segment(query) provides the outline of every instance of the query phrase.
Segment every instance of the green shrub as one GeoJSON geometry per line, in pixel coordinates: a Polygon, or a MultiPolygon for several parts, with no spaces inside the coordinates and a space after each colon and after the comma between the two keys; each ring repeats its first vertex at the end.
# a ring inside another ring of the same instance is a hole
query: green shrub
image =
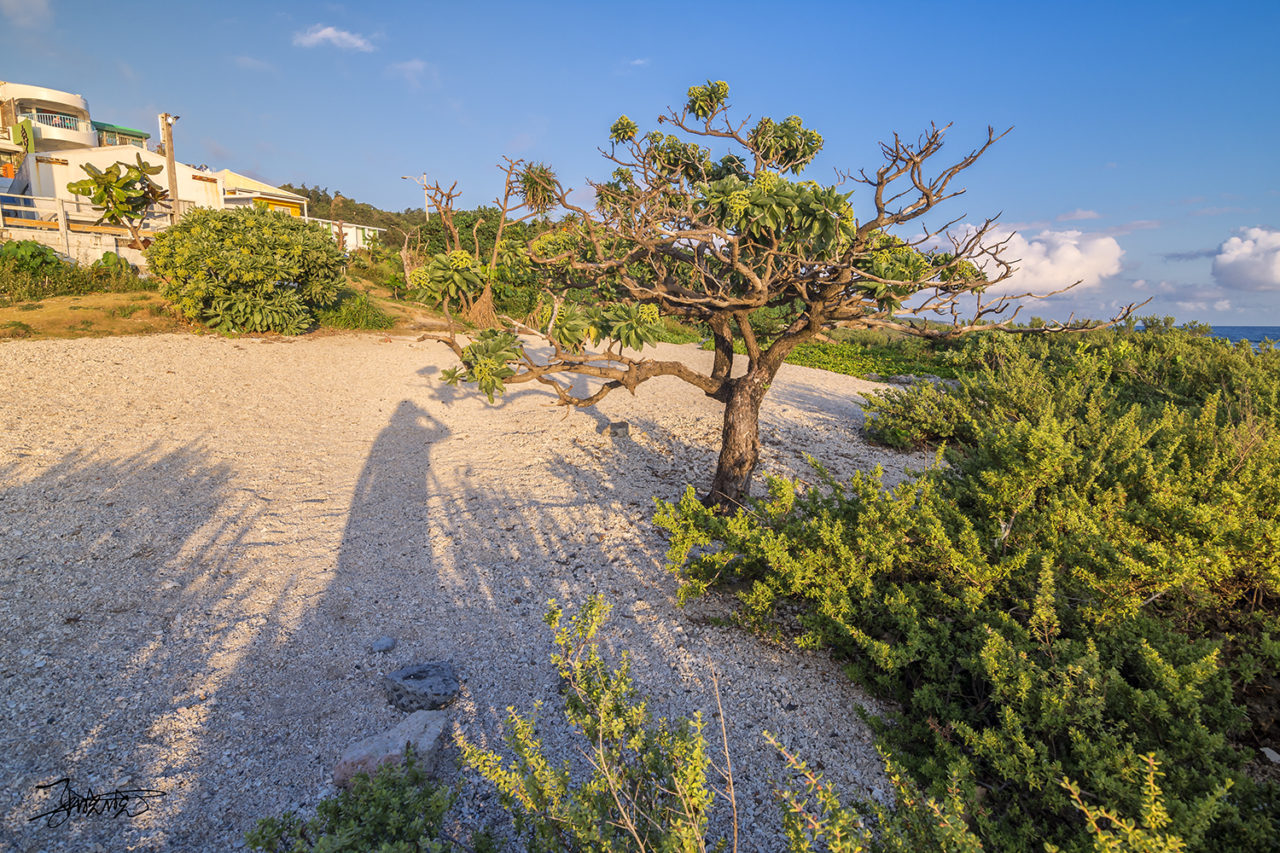
{"type": "Polygon", "coordinates": [[[322,327],[353,330],[375,330],[388,329],[394,326],[395,320],[370,299],[367,293],[345,290],[340,297],[340,301],[333,308],[323,309],[316,312],[317,320],[322,327]]]}
{"type": "Polygon", "coordinates": [[[371,779],[367,774],[358,774],[351,788],[321,802],[314,817],[305,821],[290,812],[278,818],[261,818],[256,828],[247,834],[246,841],[251,848],[272,853],[370,853],[439,853],[461,849],[446,837],[443,829],[445,816],[453,802],[453,792],[432,782],[408,753],[403,765],[383,765],[371,779]]]}
{"type": "Polygon", "coordinates": [[[32,240],[22,240],[20,241],[9,241],[0,246],[0,262],[6,263],[10,271],[35,276],[46,276],[53,275],[60,271],[64,264],[52,248],[32,240]]]}
{"type": "Polygon", "coordinates": [[[139,277],[133,269],[118,267],[107,268],[97,265],[84,267],[62,262],[53,250],[34,241],[11,241],[0,246],[0,305],[34,301],[57,296],[86,294],[96,292],[126,292],[156,289],[155,283],[139,277]]]}
{"type": "MultiPolygon", "coordinates": [[[[889,342],[858,343],[852,340],[810,341],[797,345],[787,357],[786,363],[815,368],[853,376],[876,374],[882,376],[905,375],[931,375],[953,379],[957,374],[945,351],[926,341],[895,339],[889,342]]],[[[735,353],[745,354],[745,345],[740,341],[735,341],[735,353]]],[[[714,343],[708,340],[703,345],[703,349],[714,350],[714,343]]]]}
{"type": "Polygon", "coordinates": [[[118,274],[123,273],[136,274],[137,267],[115,252],[108,251],[89,267],[93,270],[99,270],[111,274],[118,274]]]}
{"type": "MultiPolygon", "coordinates": [[[[714,789],[706,783],[710,761],[701,718],[651,721],[646,700],[631,683],[626,653],[619,668],[607,668],[593,639],[610,611],[603,599],[594,595],[567,623],[553,600],[546,617],[558,651],[551,656],[564,682],[566,721],[584,743],[581,752],[592,772],[591,779],[576,784],[567,762],[558,765],[543,750],[535,717],[510,710],[505,738],[511,760],[459,737],[464,763],[497,788],[501,805],[513,816],[515,836],[534,853],[640,851],[691,853],[728,849],[728,839],[710,840],[706,829],[717,798],[725,800],[735,838],[739,835],[732,773],[724,772],[725,790],[714,789]]],[[[974,853],[985,848],[970,824],[978,809],[974,780],[963,768],[953,769],[939,798],[926,795],[888,755],[884,757],[895,801],[892,808],[864,800],[845,805],[838,792],[766,731],[765,739],[779,750],[789,773],[776,793],[785,835],[767,848],[800,853],[915,853],[929,850],[974,853]]],[[[251,847],[272,853],[454,851],[462,847],[444,832],[453,792],[430,782],[407,753],[404,766],[384,766],[373,779],[361,774],[351,790],[320,802],[316,816],[306,822],[291,813],[261,820],[246,839],[251,847]]],[[[1131,794],[1140,803],[1134,820],[1110,805],[1098,805],[1070,778],[1055,779],[1074,807],[1082,835],[1100,850],[1163,853],[1184,849],[1183,839],[1172,832],[1154,755],[1140,756],[1131,794]]],[[[1223,784],[1202,802],[1198,823],[1210,822],[1228,787],[1223,784]]],[[[471,829],[469,850],[499,850],[491,834],[471,829]]]]}
{"type": "Polygon", "coordinates": [[[829,647],[848,662],[852,676],[898,702],[902,712],[878,730],[906,771],[938,797],[955,774],[970,774],[987,793],[972,819],[981,838],[996,849],[1029,849],[1044,840],[1071,850],[1091,844],[1061,777],[1125,814],[1143,814],[1140,778],[1148,754],[1165,766],[1168,827],[1192,849],[1265,849],[1280,827],[1274,792],[1252,785],[1240,771],[1244,757],[1229,741],[1250,724],[1238,703],[1276,707],[1270,672],[1276,667],[1280,589],[1280,358],[1183,334],[1131,335],[1101,333],[1082,340],[990,338],[973,342],[954,359],[975,373],[952,394],[924,386],[876,402],[871,434],[902,444],[947,439],[946,463],[890,491],[867,474],[805,492],[788,482],[771,481],[769,499],[732,517],[718,515],[688,496],[677,506],[662,503],[657,522],[672,532],[669,560],[688,596],[725,583],[740,584],[744,615],[763,626],[794,612],[805,645],[829,647]],[[1228,782],[1234,786],[1210,827],[1211,805],[1228,782]]]}
{"type": "Polygon", "coordinates": [[[227,210],[196,209],[159,235],[146,251],[151,270],[165,282],[160,293],[174,301],[182,315],[224,332],[277,332],[296,335],[314,324],[313,312],[336,302],[345,258],[324,229],[279,212],[254,208],[227,210]]]}
{"type": "Polygon", "coordinates": [[[562,627],[562,611],[553,602],[545,620],[555,634],[556,653],[551,657],[565,683],[565,717],[571,729],[586,740],[594,773],[590,781],[574,787],[567,764],[557,766],[545,755],[536,733],[535,717],[509,711],[506,741],[515,758],[505,766],[501,755],[459,738],[464,763],[497,787],[503,806],[513,814],[517,833],[525,837],[532,851],[703,850],[708,817],[714,794],[705,781],[709,763],[700,715],[669,727],[665,719],[652,723],[644,702],[631,683],[627,658],[616,671],[606,668],[592,639],[610,610],[600,597],[594,597],[562,627]]]}

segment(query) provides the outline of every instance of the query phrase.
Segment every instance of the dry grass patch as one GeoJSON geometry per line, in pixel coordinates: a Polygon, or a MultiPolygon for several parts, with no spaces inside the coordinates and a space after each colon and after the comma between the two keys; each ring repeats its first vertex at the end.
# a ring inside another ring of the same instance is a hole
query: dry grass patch
{"type": "Polygon", "coordinates": [[[38,301],[0,308],[0,338],[63,338],[145,334],[177,331],[185,326],[170,312],[164,299],[153,293],[99,293],[80,296],[53,297],[38,301]]]}

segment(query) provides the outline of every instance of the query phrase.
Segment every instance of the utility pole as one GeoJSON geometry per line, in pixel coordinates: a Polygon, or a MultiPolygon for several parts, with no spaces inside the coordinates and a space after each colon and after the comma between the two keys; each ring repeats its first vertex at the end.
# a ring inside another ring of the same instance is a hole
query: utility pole
{"type": "Polygon", "coordinates": [[[429,226],[430,218],[429,209],[430,205],[429,196],[429,190],[427,182],[427,176],[424,172],[420,178],[416,178],[408,176],[402,176],[402,179],[414,181],[423,189],[424,195],[424,211],[427,225],[429,226]]]}
{"type": "Polygon", "coordinates": [[[168,177],[168,188],[171,212],[170,214],[171,224],[176,223],[179,215],[178,208],[178,199],[176,161],[173,149],[172,125],[181,117],[164,113],[159,116],[160,126],[166,159],[166,169],[168,177]]]}

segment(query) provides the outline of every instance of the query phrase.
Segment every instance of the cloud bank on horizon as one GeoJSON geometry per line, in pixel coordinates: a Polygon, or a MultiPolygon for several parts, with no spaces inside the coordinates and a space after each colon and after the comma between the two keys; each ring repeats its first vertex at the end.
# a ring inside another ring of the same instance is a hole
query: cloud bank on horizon
{"type": "Polygon", "coordinates": [[[1229,289],[1258,292],[1280,291],[1280,230],[1254,227],[1242,229],[1240,235],[1231,237],[1222,244],[1214,258],[1212,270],[1214,278],[1221,287],[1229,289]]]}

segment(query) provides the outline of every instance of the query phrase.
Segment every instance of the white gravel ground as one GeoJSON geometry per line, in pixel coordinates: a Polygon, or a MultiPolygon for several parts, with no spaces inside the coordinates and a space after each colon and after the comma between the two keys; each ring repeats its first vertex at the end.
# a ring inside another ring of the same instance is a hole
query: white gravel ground
{"type": "MultiPolygon", "coordinates": [[[[746,850],[768,850],[779,822],[769,791],[783,764],[759,736],[767,728],[849,794],[882,794],[880,763],[855,709],[875,707],[825,656],[775,646],[709,621],[729,608],[720,598],[676,608],[674,579],[663,568],[664,542],[650,522],[653,496],[677,497],[687,482],[706,490],[719,437],[720,407],[677,379],[660,379],[565,419],[543,390],[517,387],[495,406],[437,380],[453,356],[440,344],[356,334],[294,340],[169,336],[0,343],[0,851],[233,850],[258,817],[311,806],[332,790],[329,773],[344,747],[403,718],[383,697],[378,675],[410,662],[443,658],[456,662],[465,686],[453,709],[456,726],[482,742],[497,743],[505,708],[544,702],[543,719],[559,720],[548,633],[541,620],[549,597],[572,605],[599,591],[617,606],[600,639],[611,655],[630,648],[636,677],[659,715],[713,714],[712,665],[720,676],[746,850]],[[143,815],[78,815],[60,826],[28,819],[57,803],[37,786],[64,778],[79,793],[141,788],[164,792],[143,815]],[[368,645],[383,633],[398,638],[394,652],[374,655],[368,645]],[[602,429],[611,419],[630,422],[630,438],[609,438],[602,429]]],[[[842,474],[883,464],[889,481],[932,460],[871,449],[859,437],[859,394],[876,385],[842,376],[787,365],[766,400],[762,426],[765,469],[806,475],[805,452],[842,474]]],[[[460,802],[467,819],[500,820],[494,797],[469,783],[460,802]]],[[[708,365],[710,354],[664,344],[659,354],[708,365]]],[[[551,728],[546,743],[561,756],[573,753],[571,740],[551,728]]]]}

